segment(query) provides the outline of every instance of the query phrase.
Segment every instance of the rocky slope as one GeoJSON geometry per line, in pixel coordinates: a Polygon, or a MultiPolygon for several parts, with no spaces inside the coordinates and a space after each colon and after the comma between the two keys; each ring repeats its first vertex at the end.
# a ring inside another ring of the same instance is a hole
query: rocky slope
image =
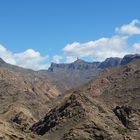
{"type": "Polygon", "coordinates": [[[5,140],[47,140],[45,139],[52,140],[92,140],[128,140],[126,139],[135,140],[139,140],[140,135],[140,83],[140,59],[139,55],[130,55],[123,58],[124,59],[114,58],[110,58],[101,63],[98,62],[88,63],[79,59],[75,62],[70,64],[53,64],[53,70],[49,69],[48,71],[36,71],[25,69],[5,63],[1,58],[0,61],[0,139],[5,140]],[[74,87],[77,88],[67,91],[66,90],[74,87]],[[59,91],[66,91],[64,95],[59,91]]]}
{"type": "MultiPolygon", "coordinates": [[[[56,88],[56,87],[50,84],[47,80],[43,79],[37,75],[35,71],[23,69],[6,63],[1,59],[0,62],[0,139],[5,140],[14,140],[33,139],[32,136],[28,135],[26,132],[31,125],[31,124],[36,122],[37,120],[38,119],[42,117],[44,113],[44,110],[49,110],[49,109],[52,104],[52,100],[56,98],[60,93],[56,88]]],[[[33,135],[34,139],[37,137],[33,135]]]]}
{"type": "Polygon", "coordinates": [[[43,76],[49,75],[47,76],[51,76],[47,78],[55,85],[64,93],[65,91],[70,89],[73,88],[80,86],[86,83],[96,75],[100,69],[98,71],[97,68],[100,62],[94,62],[92,63],[83,61],[83,60],[78,59],[78,60],[72,63],[68,64],[58,64],[52,63],[48,71],[41,71],[40,73],[45,75],[43,76]]]}
{"type": "Polygon", "coordinates": [[[30,129],[32,131],[38,135],[41,135],[42,139],[55,140],[139,140],[140,136],[140,83],[140,60],[134,60],[134,61],[125,66],[121,66],[116,68],[108,68],[101,72],[96,79],[83,86],[78,90],[72,91],[64,97],[62,98],[62,102],[58,106],[47,113],[45,117],[33,125],[30,129]]]}

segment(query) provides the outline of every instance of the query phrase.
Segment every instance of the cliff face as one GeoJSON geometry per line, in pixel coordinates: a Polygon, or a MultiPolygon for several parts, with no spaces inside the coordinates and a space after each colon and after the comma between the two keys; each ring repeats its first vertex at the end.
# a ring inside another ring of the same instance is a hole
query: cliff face
{"type": "Polygon", "coordinates": [[[61,64],[51,63],[51,65],[48,70],[48,71],[56,73],[60,71],[60,70],[64,71],[62,70],[70,70],[68,71],[75,70],[79,70],[83,71],[92,69],[96,69],[101,68],[101,69],[113,67],[117,67],[118,66],[127,64],[135,59],[140,59],[140,55],[138,54],[129,54],[131,55],[127,55],[122,58],[114,57],[112,57],[108,58],[101,62],[87,62],[83,60],[79,59],[78,59],[72,63],[66,64],[61,64]]]}
{"type": "Polygon", "coordinates": [[[75,70],[79,70],[84,71],[85,70],[94,69],[98,67],[100,63],[101,62],[92,62],[94,63],[90,62],[87,62],[83,60],[79,59],[78,58],[75,62],[68,64],[60,64],[52,63],[49,69],[48,70],[48,71],[55,72],[59,71],[60,70],[70,70],[68,71],[75,70]]]}

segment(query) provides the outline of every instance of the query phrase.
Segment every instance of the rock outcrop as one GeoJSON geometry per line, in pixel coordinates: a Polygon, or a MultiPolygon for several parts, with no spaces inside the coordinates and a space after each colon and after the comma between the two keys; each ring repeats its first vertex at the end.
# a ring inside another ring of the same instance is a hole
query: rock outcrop
{"type": "Polygon", "coordinates": [[[132,61],[136,59],[140,59],[140,55],[138,54],[132,54],[124,56],[122,60],[121,61],[121,65],[125,65],[132,61]]]}
{"type": "Polygon", "coordinates": [[[116,67],[120,65],[122,59],[117,57],[110,57],[112,58],[107,58],[105,61],[101,62],[99,66],[97,67],[100,68],[104,69],[105,68],[116,67]]]}

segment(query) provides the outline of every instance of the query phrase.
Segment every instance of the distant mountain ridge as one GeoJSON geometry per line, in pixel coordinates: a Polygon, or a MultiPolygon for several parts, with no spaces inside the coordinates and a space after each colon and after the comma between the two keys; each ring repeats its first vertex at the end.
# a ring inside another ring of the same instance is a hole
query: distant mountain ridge
{"type": "MultiPolygon", "coordinates": [[[[0,59],[0,67],[6,69],[11,70],[15,72],[19,73],[24,76],[28,73],[30,75],[32,75],[39,76],[41,79],[49,81],[49,83],[56,86],[61,93],[65,93],[65,91],[74,88],[76,88],[88,82],[96,77],[99,73],[101,71],[104,69],[114,67],[119,67],[119,66],[127,64],[135,59],[140,59],[140,55],[138,54],[130,54],[123,57],[124,58],[112,57],[108,58],[101,62],[87,62],[83,60],[79,59],[72,63],[66,64],[65,63],[61,64],[52,63],[48,70],[42,70],[36,71],[29,69],[27,69],[12,65],[7,63],[2,59],[0,59]]],[[[27,79],[30,77],[26,76],[27,79]]]]}
{"type": "Polygon", "coordinates": [[[72,63],[66,64],[61,64],[51,63],[51,65],[48,70],[49,71],[53,72],[59,70],[57,69],[62,69],[77,70],[84,70],[97,68],[99,66],[100,62],[87,62],[83,60],[79,59],[78,59],[72,63]]]}
{"type": "Polygon", "coordinates": [[[115,67],[120,65],[122,59],[117,57],[111,57],[106,59],[104,60],[106,61],[101,62],[99,66],[97,67],[99,68],[103,68],[101,69],[111,67],[115,67]]]}
{"type": "MultiPolygon", "coordinates": [[[[104,69],[103,68],[115,67],[120,65],[124,65],[127,64],[135,59],[140,59],[140,54],[127,54],[129,55],[125,55],[123,58],[115,57],[111,57],[107,58],[103,61],[98,61],[88,62],[78,58],[77,60],[71,63],[54,63],[53,61],[47,71],[52,72],[54,72],[59,69],[63,69],[76,70],[84,70],[98,68],[104,69]]],[[[27,68],[22,68],[17,66],[6,63],[1,57],[0,59],[0,66],[6,67],[10,67],[15,69],[18,68],[25,69],[27,68]]],[[[41,71],[43,70],[38,70],[41,71]]]]}
{"type": "Polygon", "coordinates": [[[130,55],[125,55],[121,61],[121,63],[119,64],[123,65],[127,64],[135,59],[140,59],[140,55],[138,54],[134,54],[136,55],[128,54],[130,55]]]}
{"type": "Polygon", "coordinates": [[[64,92],[69,89],[78,87],[84,84],[93,79],[97,76],[100,71],[107,68],[118,67],[122,65],[128,64],[131,61],[135,59],[140,59],[140,55],[138,54],[130,54],[132,55],[127,55],[122,58],[115,57],[111,57],[106,59],[102,62],[87,62],[78,58],[75,62],[67,64],[60,64],[52,63],[48,70],[46,71],[40,71],[41,74],[48,75],[51,77],[52,83],[56,85],[62,92],[64,92]]]}
{"type": "Polygon", "coordinates": [[[80,70],[84,70],[97,68],[101,68],[101,69],[105,68],[114,67],[127,64],[131,61],[135,59],[140,59],[140,54],[128,54],[130,55],[126,55],[122,58],[116,57],[112,57],[108,58],[101,62],[97,61],[93,62],[87,62],[81,59],[77,59],[77,60],[73,62],[68,64],[63,63],[57,64],[59,63],[51,63],[51,65],[48,69],[48,71],[53,72],[54,72],[60,69],[64,69],[75,70],[75,69],[80,70]]]}

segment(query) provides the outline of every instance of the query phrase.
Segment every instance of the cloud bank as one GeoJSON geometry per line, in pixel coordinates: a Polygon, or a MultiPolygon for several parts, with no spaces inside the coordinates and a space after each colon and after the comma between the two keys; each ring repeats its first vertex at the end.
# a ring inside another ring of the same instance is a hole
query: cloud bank
{"type": "Polygon", "coordinates": [[[130,53],[140,53],[140,43],[134,43],[134,45],[130,46],[129,45],[128,41],[130,37],[136,35],[140,35],[140,27],[136,25],[140,25],[140,21],[136,19],[134,20],[128,24],[122,25],[121,27],[117,27],[115,30],[116,34],[113,36],[109,38],[104,37],[99,39],[83,43],[78,42],[74,42],[70,44],[67,44],[63,49],[64,54],[72,60],[72,56],[73,58],[78,57],[91,57],[95,60],[101,61],[102,60],[109,57],[122,57],[127,54],[130,53]]]}
{"type": "Polygon", "coordinates": [[[59,55],[55,55],[54,57],[53,55],[52,62],[56,63],[60,63],[63,58],[63,57],[59,55]]]}
{"type": "Polygon", "coordinates": [[[140,53],[140,43],[135,43],[133,46],[133,52],[136,53],[140,53]]]}
{"type": "Polygon", "coordinates": [[[140,26],[136,26],[139,25],[140,25],[140,21],[136,19],[135,20],[131,20],[133,21],[128,24],[123,25],[120,27],[118,27],[114,30],[118,33],[128,35],[140,35],[140,26]]]}
{"type": "Polygon", "coordinates": [[[108,57],[122,57],[126,54],[128,53],[127,50],[127,41],[126,43],[127,38],[125,37],[114,36],[111,38],[103,38],[93,41],[92,41],[85,43],[82,44],[78,42],[75,42],[71,44],[66,45],[63,50],[66,55],[71,56],[83,57],[87,57],[89,56],[94,57],[95,60],[103,60],[108,57]]]}
{"type": "Polygon", "coordinates": [[[40,56],[42,55],[38,52],[32,49],[27,49],[26,51],[17,53],[14,53],[6,49],[4,46],[0,45],[0,57],[6,62],[11,64],[20,66],[26,68],[35,69],[33,70],[47,69],[49,65],[47,64],[46,64],[48,57],[49,56],[40,56]]]}

